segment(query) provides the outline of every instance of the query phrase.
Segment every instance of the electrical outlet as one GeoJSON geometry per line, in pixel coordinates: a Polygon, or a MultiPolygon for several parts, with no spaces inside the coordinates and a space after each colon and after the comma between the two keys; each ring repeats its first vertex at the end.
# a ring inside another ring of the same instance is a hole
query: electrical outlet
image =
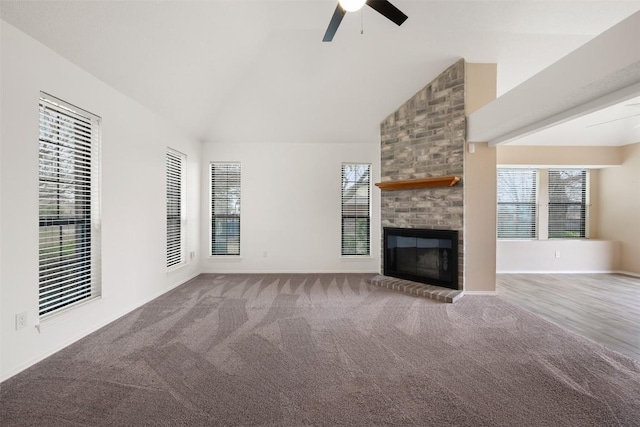
{"type": "Polygon", "coordinates": [[[264,251],[263,253],[263,257],[266,257],[264,258],[268,257],[268,251],[264,251]]]}
{"type": "Polygon", "coordinates": [[[555,251],[555,258],[560,258],[560,251],[555,251]]]}
{"type": "Polygon", "coordinates": [[[19,330],[27,326],[27,314],[28,313],[24,312],[22,313],[16,314],[16,330],[19,330]]]}
{"type": "Polygon", "coordinates": [[[194,259],[195,257],[195,251],[191,251],[190,254],[190,259],[194,259]]]}

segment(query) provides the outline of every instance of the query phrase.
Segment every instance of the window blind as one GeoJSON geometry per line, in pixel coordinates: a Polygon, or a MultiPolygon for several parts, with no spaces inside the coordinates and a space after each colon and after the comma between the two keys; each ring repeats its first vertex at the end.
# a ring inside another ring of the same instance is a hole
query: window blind
{"type": "Polygon", "coordinates": [[[587,171],[583,169],[571,169],[557,170],[551,169],[549,172],[549,238],[586,238],[587,196],[587,171]]]}
{"type": "Polygon", "coordinates": [[[508,239],[529,239],[537,237],[537,170],[525,169],[501,169],[497,173],[497,194],[498,198],[497,211],[497,237],[508,239]]]}
{"type": "Polygon", "coordinates": [[[166,155],[166,212],[167,216],[166,220],[167,234],[166,260],[168,268],[180,265],[185,261],[184,252],[185,232],[184,234],[185,218],[185,170],[186,156],[172,149],[168,149],[166,155]]]}
{"type": "Polygon", "coordinates": [[[210,163],[211,183],[211,255],[240,255],[240,213],[241,191],[241,163],[221,163],[210,163]]]}
{"type": "Polygon", "coordinates": [[[370,255],[370,170],[371,168],[369,164],[343,164],[341,174],[342,187],[341,198],[342,229],[341,250],[341,255],[370,255]]]}
{"type": "Polygon", "coordinates": [[[42,92],[39,104],[39,315],[46,315],[78,302],[100,296],[98,175],[99,159],[99,118],[87,112],[48,95],[42,92]]]}

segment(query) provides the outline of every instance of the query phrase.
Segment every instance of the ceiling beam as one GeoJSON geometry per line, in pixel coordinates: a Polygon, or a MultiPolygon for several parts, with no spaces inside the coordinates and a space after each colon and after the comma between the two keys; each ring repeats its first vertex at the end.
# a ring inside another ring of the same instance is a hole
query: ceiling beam
{"type": "Polygon", "coordinates": [[[489,104],[469,115],[467,135],[468,142],[488,142],[492,146],[502,144],[563,122],[627,100],[640,95],[640,13],[637,12],[566,56],[489,104]]]}

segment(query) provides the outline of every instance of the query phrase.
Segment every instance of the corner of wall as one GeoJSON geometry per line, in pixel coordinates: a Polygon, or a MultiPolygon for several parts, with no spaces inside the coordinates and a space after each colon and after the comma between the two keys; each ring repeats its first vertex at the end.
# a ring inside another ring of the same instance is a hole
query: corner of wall
{"type": "MultiPolygon", "coordinates": [[[[496,276],[496,174],[497,156],[496,149],[485,143],[465,144],[464,168],[465,182],[464,190],[465,252],[465,291],[478,292],[495,292],[496,276]]],[[[497,68],[496,64],[481,64],[467,63],[466,72],[466,91],[465,102],[467,116],[496,98],[496,86],[497,68]]]]}
{"type": "Polygon", "coordinates": [[[481,108],[496,98],[497,90],[497,64],[493,63],[468,63],[467,61],[465,71],[466,84],[465,105],[466,114],[469,115],[481,108]]]}

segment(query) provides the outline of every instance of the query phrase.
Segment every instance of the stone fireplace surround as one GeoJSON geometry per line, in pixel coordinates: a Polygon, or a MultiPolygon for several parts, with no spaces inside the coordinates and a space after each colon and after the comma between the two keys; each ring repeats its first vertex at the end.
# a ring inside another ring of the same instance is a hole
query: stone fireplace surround
{"type": "Polygon", "coordinates": [[[461,295],[463,287],[464,267],[464,152],[466,139],[465,90],[465,61],[460,59],[418,92],[381,123],[381,182],[412,180],[450,176],[460,177],[459,182],[452,186],[410,189],[393,191],[382,191],[381,204],[382,227],[454,230],[458,231],[458,290],[454,290],[381,276],[377,276],[370,281],[374,284],[444,301],[453,302],[461,295]]]}

